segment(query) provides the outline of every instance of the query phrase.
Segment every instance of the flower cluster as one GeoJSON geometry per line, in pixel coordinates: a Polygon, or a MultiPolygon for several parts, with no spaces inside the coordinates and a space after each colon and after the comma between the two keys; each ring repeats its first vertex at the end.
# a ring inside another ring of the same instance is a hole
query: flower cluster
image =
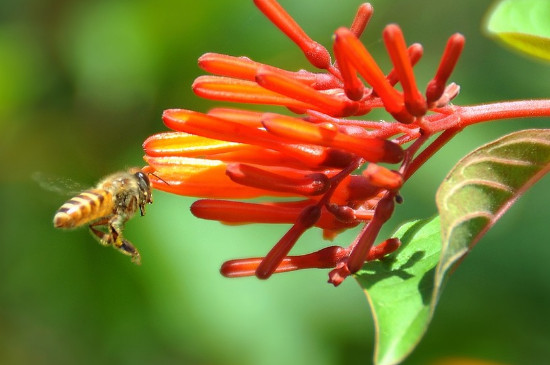
{"type": "Polygon", "coordinates": [[[358,271],[366,261],[380,258],[400,247],[399,239],[391,238],[374,246],[379,230],[391,216],[402,185],[440,146],[460,129],[461,125],[452,116],[451,99],[459,93],[458,85],[446,84],[464,45],[464,39],[459,33],[450,37],[435,75],[423,95],[418,89],[412,66],[423,56],[420,44],[407,45],[399,27],[391,23],[383,30],[383,39],[394,68],[386,76],[359,39],[373,12],[371,4],[361,4],[350,28],[340,28],[335,31],[333,47],[334,63],[326,48],[311,39],[275,0],[254,0],[256,6],[301,49],[308,61],[322,72],[299,71],[293,72],[256,62],[248,58],[209,53],[199,58],[199,66],[212,75],[197,77],[192,89],[198,96],[219,101],[284,106],[295,115],[265,113],[240,109],[216,108],[204,113],[181,109],[165,110],[162,121],[173,131],[153,135],[143,142],[154,188],[177,194],[207,198],[196,201],[190,209],[196,217],[232,224],[259,223],[285,223],[293,225],[263,258],[238,259],[226,262],[221,269],[223,276],[234,277],[254,275],[264,279],[275,273],[307,268],[332,268],[328,281],[337,286],[348,276],[358,271]],[[322,229],[325,238],[332,240],[340,231],[359,225],[363,227],[349,247],[329,246],[307,255],[289,256],[290,250],[305,231],[314,226],[322,229]],[[393,118],[389,121],[372,121],[357,119],[376,108],[384,108],[393,118]],[[264,196],[283,197],[276,202],[245,202],[237,200],[264,196]],[[431,145],[415,156],[428,136],[444,131],[431,145]],[[378,163],[397,164],[394,170],[378,163]]]}

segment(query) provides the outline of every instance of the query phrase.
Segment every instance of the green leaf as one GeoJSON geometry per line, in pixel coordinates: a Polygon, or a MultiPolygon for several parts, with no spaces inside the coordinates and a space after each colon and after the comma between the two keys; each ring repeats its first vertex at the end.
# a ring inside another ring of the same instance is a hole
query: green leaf
{"type": "Polygon", "coordinates": [[[438,190],[436,198],[440,216],[427,220],[414,221],[401,226],[394,236],[400,238],[402,245],[400,249],[382,260],[366,263],[355,277],[366,293],[375,320],[376,334],[375,363],[379,365],[398,364],[415,348],[427,329],[450,268],[466,255],[482,236],[523,193],[550,170],[550,128],[515,132],[483,146],[466,156],[454,167],[438,190]]]}
{"type": "Polygon", "coordinates": [[[434,274],[439,260],[441,247],[440,224],[438,217],[426,220],[421,220],[407,223],[400,227],[394,236],[400,238],[402,245],[398,251],[380,261],[367,262],[355,277],[365,292],[375,319],[376,333],[375,363],[379,365],[397,364],[409,354],[418,343],[425,332],[430,321],[437,298],[434,298],[434,274]]]}
{"type": "Polygon", "coordinates": [[[438,190],[436,200],[441,219],[442,241],[441,261],[436,272],[436,285],[439,286],[444,279],[449,269],[465,256],[484,234],[523,193],[550,170],[550,129],[532,129],[515,132],[482,146],[465,157],[454,167],[438,190]]]}
{"type": "Polygon", "coordinates": [[[488,15],[485,27],[488,34],[498,39],[507,45],[521,52],[550,62],[550,1],[546,0],[502,0],[494,7],[488,15]]]}

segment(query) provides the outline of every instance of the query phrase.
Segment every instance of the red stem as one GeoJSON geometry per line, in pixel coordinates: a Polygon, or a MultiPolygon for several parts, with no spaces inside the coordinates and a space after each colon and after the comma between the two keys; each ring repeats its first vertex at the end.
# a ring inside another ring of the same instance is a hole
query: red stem
{"type": "Polygon", "coordinates": [[[455,129],[449,129],[445,131],[439,136],[418,155],[408,166],[403,173],[403,180],[406,181],[411,176],[432,156],[440,149],[462,129],[457,128],[455,129]]]}
{"type": "Polygon", "coordinates": [[[460,128],[479,123],[504,119],[522,118],[543,117],[550,117],[550,99],[535,99],[531,100],[508,101],[470,106],[451,106],[439,110],[442,114],[440,118],[434,118],[430,120],[424,118],[422,129],[430,135],[447,129],[460,128]],[[449,113],[445,113],[448,109],[449,113]]]}
{"type": "Polygon", "coordinates": [[[466,127],[478,123],[506,119],[519,118],[546,117],[550,117],[550,99],[538,99],[534,100],[526,100],[502,102],[470,106],[452,106],[452,114],[444,116],[442,119],[425,122],[422,127],[428,136],[443,130],[445,131],[417,156],[404,171],[403,175],[405,182],[421,166],[461,130],[466,127]]]}
{"type": "Polygon", "coordinates": [[[482,122],[503,119],[534,117],[546,117],[550,116],[550,99],[536,99],[532,100],[525,100],[501,102],[471,106],[461,107],[457,110],[462,121],[461,126],[466,126],[482,122]]]}

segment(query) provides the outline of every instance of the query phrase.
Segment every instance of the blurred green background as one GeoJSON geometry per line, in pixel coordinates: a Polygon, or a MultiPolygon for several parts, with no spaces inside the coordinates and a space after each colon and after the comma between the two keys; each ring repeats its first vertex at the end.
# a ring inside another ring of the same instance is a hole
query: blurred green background
{"type": "MultiPolygon", "coordinates": [[[[114,250],[100,247],[84,229],[66,233],[52,228],[52,215],[67,197],[43,190],[31,177],[35,172],[77,180],[88,186],[110,172],[143,163],[141,143],[149,134],[165,130],[160,118],[163,109],[181,107],[202,111],[219,104],[194,97],[189,85],[200,73],[195,60],[207,51],[249,56],[255,60],[294,70],[308,67],[300,52],[260,14],[251,1],[100,0],[88,1],[3,0],[0,4],[0,198],[0,364],[237,364],[242,365],[371,363],[374,336],[372,321],[364,295],[352,279],[335,289],[326,283],[328,273],[324,270],[278,275],[267,281],[222,278],[217,271],[223,261],[232,258],[264,255],[288,227],[249,226],[231,227],[192,218],[188,209],[192,199],[157,192],[146,217],[129,221],[125,235],[140,249],[144,264],[139,268],[114,250]]],[[[405,364],[428,364],[440,358],[457,356],[492,360],[508,364],[542,364],[550,357],[550,252],[547,209],[550,199],[547,178],[524,196],[487,235],[447,284],[428,334],[405,364]]],[[[466,48],[452,79],[463,87],[456,104],[550,96],[548,66],[510,52],[481,35],[480,23],[491,2],[475,0],[374,0],[375,16],[362,39],[378,60],[389,69],[380,34],[383,26],[391,21],[401,24],[408,42],[422,42],[426,54],[417,67],[419,84],[424,85],[433,74],[448,36],[458,31],[467,36],[466,48]]],[[[388,226],[392,231],[400,222],[435,214],[434,193],[440,181],[460,157],[481,144],[516,129],[548,126],[548,120],[499,121],[465,130],[419,172],[402,191],[405,200],[388,226]]],[[[360,1],[280,0],[313,38],[329,47],[333,29],[349,24],[360,1]]],[[[305,253],[325,245],[319,231],[311,230],[293,252],[305,253]]],[[[356,232],[346,232],[337,238],[334,243],[347,246],[356,232]]]]}

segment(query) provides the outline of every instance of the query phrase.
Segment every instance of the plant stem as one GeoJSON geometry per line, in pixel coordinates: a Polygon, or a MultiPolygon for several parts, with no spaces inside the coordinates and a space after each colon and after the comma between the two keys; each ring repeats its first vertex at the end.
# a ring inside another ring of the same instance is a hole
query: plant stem
{"type": "Polygon", "coordinates": [[[503,102],[463,107],[459,107],[458,112],[462,121],[462,126],[465,126],[481,122],[503,119],[550,116],[550,99],[537,99],[535,100],[526,100],[503,102]]]}
{"type": "Polygon", "coordinates": [[[432,156],[451,139],[462,129],[460,128],[455,128],[453,129],[448,129],[439,136],[429,145],[409,164],[408,168],[404,171],[403,176],[404,181],[408,180],[418,169],[432,156]]]}
{"type": "Polygon", "coordinates": [[[550,99],[538,99],[534,100],[525,100],[493,103],[470,106],[451,106],[453,112],[438,120],[433,120],[428,123],[425,123],[422,127],[426,129],[427,134],[433,134],[443,130],[445,131],[418,155],[410,164],[406,169],[403,176],[405,181],[421,166],[455,135],[461,130],[466,127],[478,123],[504,119],[535,117],[550,117],[550,99]]]}

